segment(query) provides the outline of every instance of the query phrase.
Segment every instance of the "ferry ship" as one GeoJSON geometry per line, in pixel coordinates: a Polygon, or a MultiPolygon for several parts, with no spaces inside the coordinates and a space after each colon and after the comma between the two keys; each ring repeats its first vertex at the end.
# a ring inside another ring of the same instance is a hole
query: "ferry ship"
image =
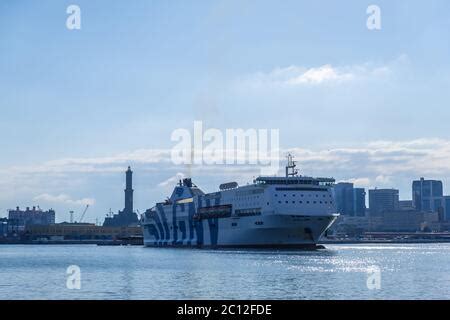
{"type": "Polygon", "coordinates": [[[299,175],[291,155],[289,154],[285,177],[258,176],[251,185],[239,186],[234,182],[222,184],[217,192],[205,193],[194,184],[190,178],[182,179],[174,189],[172,195],[166,201],[158,203],[152,208],[147,210],[142,217],[142,223],[145,246],[171,246],[209,248],[232,247],[284,247],[315,248],[318,241],[338,216],[335,205],[333,188],[335,180],[331,178],[313,178],[299,175]]]}

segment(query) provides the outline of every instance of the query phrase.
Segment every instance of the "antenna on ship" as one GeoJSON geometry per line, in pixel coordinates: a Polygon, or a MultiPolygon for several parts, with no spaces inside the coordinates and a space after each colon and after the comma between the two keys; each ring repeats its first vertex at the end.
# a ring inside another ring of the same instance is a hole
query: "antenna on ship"
{"type": "Polygon", "coordinates": [[[296,161],[293,160],[293,156],[290,154],[288,154],[287,159],[287,165],[285,171],[286,169],[286,176],[287,178],[291,176],[293,177],[298,175],[298,170],[294,168],[296,168],[296,161]]]}

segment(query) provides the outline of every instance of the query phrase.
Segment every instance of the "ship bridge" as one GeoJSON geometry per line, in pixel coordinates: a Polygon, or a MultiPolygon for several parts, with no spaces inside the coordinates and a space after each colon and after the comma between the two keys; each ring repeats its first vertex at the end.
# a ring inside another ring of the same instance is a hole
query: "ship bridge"
{"type": "Polygon", "coordinates": [[[333,186],[336,179],[330,178],[318,178],[298,176],[292,177],[266,177],[262,176],[255,179],[254,182],[255,184],[278,185],[300,185],[333,186]]]}
{"type": "Polygon", "coordinates": [[[288,161],[286,168],[286,173],[285,177],[276,177],[262,176],[255,179],[254,182],[255,184],[276,185],[301,185],[324,186],[330,186],[330,187],[334,185],[335,179],[331,178],[324,178],[318,177],[316,178],[298,175],[298,171],[296,168],[296,161],[293,161],[293,157],[289,154],[287,157],[288,161]]]}

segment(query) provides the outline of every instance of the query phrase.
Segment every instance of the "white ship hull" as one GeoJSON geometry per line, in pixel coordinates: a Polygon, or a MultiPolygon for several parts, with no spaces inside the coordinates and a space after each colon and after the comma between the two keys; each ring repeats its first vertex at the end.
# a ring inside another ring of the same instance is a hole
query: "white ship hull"
{"type": "Polygon", "coordinates": [[[149,224],[144,224],[144,246],[207,247],[217,248],[224,247],[314,247],[320,238],[333,222],[338,215],[313,216],[274,214],[261,216],[220,218],[207,219],[193,222],[190,227],[185,228],[180,226],[189,226],[188,220],[178,224],[177,232],[174,232],[174,225],[161,223],[159,227],[155,223],[152,228],[149,224]]]}

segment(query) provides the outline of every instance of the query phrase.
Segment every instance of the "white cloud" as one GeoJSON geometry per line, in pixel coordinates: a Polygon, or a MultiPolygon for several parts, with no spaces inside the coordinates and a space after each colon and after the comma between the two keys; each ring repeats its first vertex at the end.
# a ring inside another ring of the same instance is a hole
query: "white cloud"
{"type": "MultiPolygon", "coordinates": [[[[17,167],[13,170],[6,168],[0,171],[0,193],[3,200],[14,199],[20,194],[26,195],[29,200],[37,193],[42,193],[34,200],[81,205],[89,203],[94,199],[73,199],[67,195],[75,190],[79,190],[89,183],[95,182],[99,176],[117,176],[125,171],[127,165],[131,163],[140,176],[150,177],[148,187],[157,189],[163,187],[171,188],[178,180],[190,175],[195,181],[203,180],[203,183],[237,180],[241,183],[246,183],[259,174],[260,167],[253,165],[219,166],[176,166],[170,163],[170,149],[166,150],[142,150],[117,156],[94,158],[77,158],[51,161],[41,165],[17,167]],[[45,190],[40,189],[42,185],[46,186],[45,190]]],[[[409,191],[411,180],[423,177],[441,179],[450,182],[450,140],[438,139],[417,139],[404,141],[376,141],[345,147],[321,149],[292,148],[282,150],[281,155],[291,152],[297,160],[301,174],[316,176],[331,176],[340,181],[351,181],[357,186],[369,188],[376,187],[397,187],[409,191]]],[[[205,185],[205,189],[216,187],[205,185]]],[[[282,169],[284,163],[279,163],[282,169]]]]}
{"type": "MultiPolygon", "coordinates": [[[[374,179],[378,177],[377,181],[387,181],[387,177],[393,178],[397,173],[412,172],[430,175],[450,173],[450,140],[440,139],[418,139],[403,141],[376,141],[343,148],[315,149],[295,148],[285,149],[281,151],[282,156],[290,152],[294,154],[302,167],[314,170],[333,170],[337,173],[345,171],[354,172],[355,177],[349,177],[355,179],[363,177],[367,179],[370,175],[360,175],[360,171],[370,172],[374,179]]],[[[0,169],[0,175],[11,178],[8,182],[12,182],[14,176],[23,178],[29,175],[41,175],[45,178],[48,173],[63,180],[66,174],[118,172],[124,172],[127,165],[131,163],[146,170],[162,170],[171,171],[180,167],[172,164],[170,158],[171,149],[161,150],[142,149],[136,152],[107,157],[93,158],[74,158],[51,161],[35,166],[25,166],[0,169]]],[[[244,165],[226,167],[221,166],[229,175],[234,169],[238,172],[249,169],[244,165]]],[[[216,170],[216,166],[190,166],[189,169],[212,170],[216,170]]],[[[183,173],[178,172],[175,176],[167,180],[173,181],[182,177],[183,173]]]]}
{"type": "Polygon", "coordinates": [[[370,178],[364,177],[360,177],[362,178],[352,178],[347,180],[346,182],[350,182],[354,184],[356,188],[357,187],[368,187],[371,185],[371,181],[370,178]]]}
{"type": "Polygon", "coordinates": [[[308,68],[293,65],[286,67],[279,67],[267,72],[260,72],[244,77],[238,81],[240,86],[253,88],[270,87],[294,87],[308,85],[338,84],[356,80],[384,77],[392,73],[391,65],[376,65],[369,63],[359,65],[355,65],[338,67],[327,64],[321,66],[308,68]]]}
{"type": "Polygon", "coordinates": [[[319,84],[328,81],[342,81],[351,80],[355,75],[349,72],[347,73],[334,68],[330,65],[326,65],[316,68],[312,68],[294,77],[287,80],[287,83],[292,85],[311,84],[319,84]]]}
{"type": "Polygon", "coordinates": [[[375,182],[382,185],[387,185],[391,183],[392,183],[391,178],[392,177],[381,175],[379,175],[375,178],[375,182]]]}
{"type": "Polygon", "coordinates": [[[73,205],[89,205],[91,206],[95,204],[95,199],[89,198],[85,198],[77,200],[72,199],[70,196],[63,194],[57,195],[53,195],[45,193],[34,197],[33,200],[36,201],[42,201],[50,203],[64,204],[73,205]]]}
{"type": "Polygon", "coordinates": [[[299,161],[303,173],[308,174],[333,176],[340,181],[348,181],[367,188],[382,187],[391,188],[389,187],[399,188],[403,191],[405,196],[409,196],[412,180],[423,177],[443,180],[445,186],[450,184],[450,140],[438,139],[417,139],[406,141],[377,141],[346,148],[332,148],[325,150],[315,150],[295,148],[289,150],[299,161]]]}
{"type": "Polygon", "coordinates": [[[79,173],[122,172],[130,163],[141,164],[152,164],[166,162],[170,162],[170,149],[140,149],[132,152],[121,153],[112,156],[83,158],[64,158],[45,162],[41,164],[26,166],[15,166],[4,169],[0,169],[0,174],[49,174],[79,173]]]}

